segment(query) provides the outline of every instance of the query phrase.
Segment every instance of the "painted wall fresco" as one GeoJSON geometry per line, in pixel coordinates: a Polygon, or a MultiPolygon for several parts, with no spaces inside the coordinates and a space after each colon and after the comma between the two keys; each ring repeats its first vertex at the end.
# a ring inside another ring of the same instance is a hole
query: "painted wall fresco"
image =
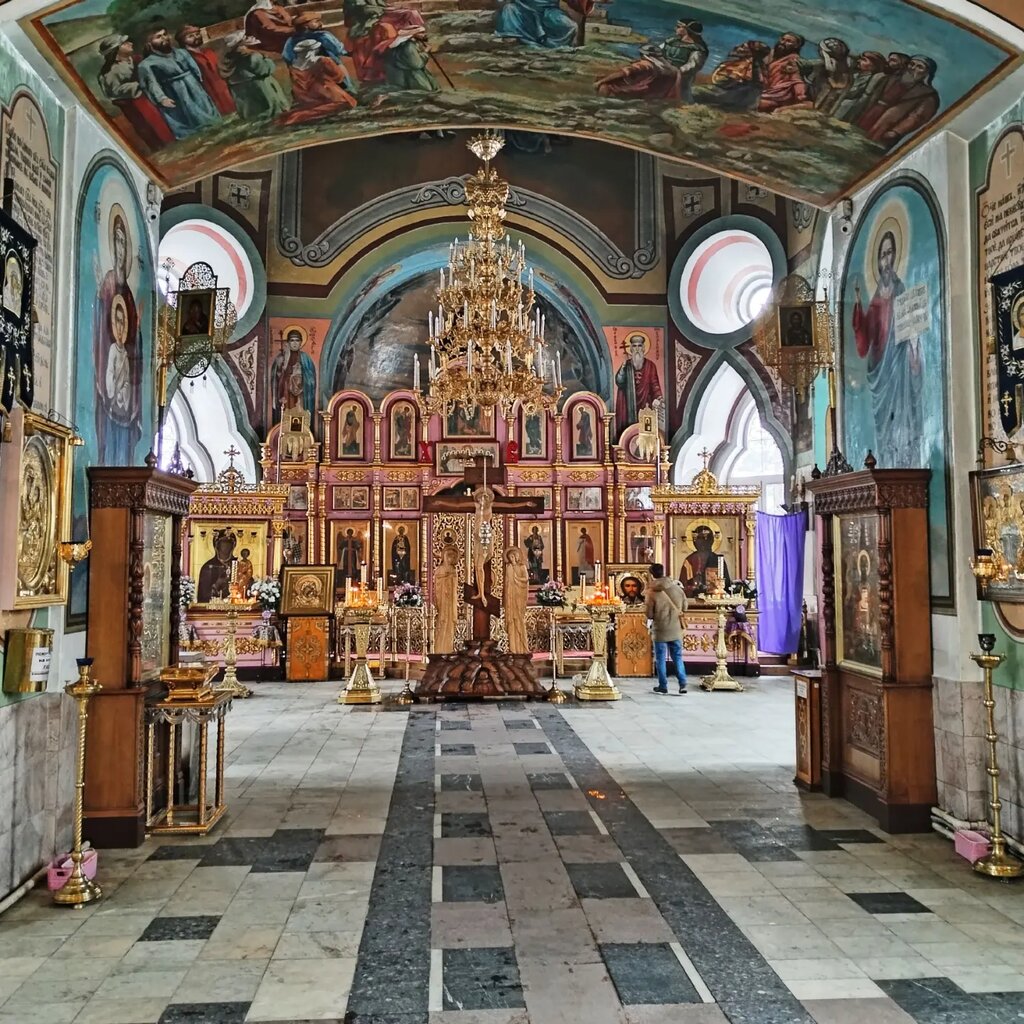
{"type": "MultiPolygon", "coordinates": [[[[83,187],[77,224],[75,333],[77,352],[74,386],[74,419],[85,442],[75,458],[72,500],[75,537],[87,536],[88,466],[140,465],[153,441],[153,272],[145,224],[133,186],[112,160],[99,163],[83,187]]],[[[81,622],[86,610],[88,564],[73,574],[68,612],[69,623],[81,622]]]]}
{"type": "MultiPolygon", "coordinates": [[[[325,347],[325,361],[321,362],[321,392],[325,396],[343,389],[357,389],[377,403],[390,391],[411,386],[415,355],[425,365],[430,353],[424,339],[428,310],[436,305],[437,279],[435,270],[411,274],[400,265],[391,269],[399,282],[392,287],[379,287],[386,278],[376,282],[377,286],[353,304],[353,311],[336,321],[332,340],[325,347]]],[[[564,307],[548,298],[539,297],[536,304],[546,318],[546,335],[551,351],[561,353],[563,380],[567,392],[582,390],[603,391],[592,343],[568,318],[564,307]]]]}
{"type": "Polygon", "coordinates": [[[930,468],[929,509],[931,582],[933,599],[951,601],[951,532],[949,523],[946,374],[945,260],[943,243],[932,205],[922,187],[898,183],[876,194],[860,220],[847,258],[842,295],[842,406],[845,454],[858,467],[869,449],[875,453],[880,468],[930,468]]]}
{"type": "Polygon", "coordinates": [[[693,161],[818,203],[833,200],[1013,60],[997,42],[903,0],[868,0],[854,8],[843,0],[795,1],[769,19],[760,0],[695,0],[684,9],[668,0],[621,0],[614,4],[580,0],[512,0],[502,5],[420,10],[360,0],[282,6],[266,0],[180,0],[172,6],[134,0],[71,0],[22,22],[61,73],[167,183],[178,183],[284,148],[408,129],[493,123],[546,131],[566,129],[693,161]]]}

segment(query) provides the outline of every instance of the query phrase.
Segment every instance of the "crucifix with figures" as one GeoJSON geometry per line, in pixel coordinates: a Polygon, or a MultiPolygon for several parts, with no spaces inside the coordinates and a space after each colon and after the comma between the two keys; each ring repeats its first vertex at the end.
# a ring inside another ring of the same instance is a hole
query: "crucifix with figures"
{"type": "Polygon", "coordinates": [[[473,539],[474,564],[466,566],[466,582],[462,598],[473,610],[472,638],[477,641],[487,640],[490,635],[490,618],[500,616],[500,602],[493,592],[492,558],[495,553],[501,556],[501,537],[494,537],[490,517],[492,513],[535,515],[543,513],[543,499],[538,497],[510,497],[493,490],[494,486],[505,488],[507,475],[504,465],[495,465],[491,454],[474,454],[472,463],[465,467],[462,482],[453,489],[463,493],[447,493],[427,496],[424,501],[424,512],[428,514],[455,512],[474,516],[473,527],[476,534],[473,539]]]}

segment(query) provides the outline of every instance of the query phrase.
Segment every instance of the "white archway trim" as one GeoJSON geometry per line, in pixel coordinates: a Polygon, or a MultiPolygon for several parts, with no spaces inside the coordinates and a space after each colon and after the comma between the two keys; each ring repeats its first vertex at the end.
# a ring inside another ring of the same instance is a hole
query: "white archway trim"
{"type": "Polygon", "coordinates": [[[162,465],[165,469],[173,456],[175,442],[180,446],[183,461],[192,467],[199,482],[211,482],[231,463],[225,452],[232,446],[241,453],[235,457],[235,467],[241,470],[248,482],[257,482],[257,469],[252,450],[239,429],[230,400],[224,385],[216,373],[208,372],[205,377],[181,383],[169,402],[165,424],[162,458],[162,465]]]}
{"type": "Polygon", "coordinates": [[[699,453],[705,449],[714,453],[710,466],[721,484],[744,486],[760,485],[762,490],[760,510],[780,513],[782,503],[787,500],[783,456],[774,439],[762,423],[754,397],[735,369],[724,362],[716,372],[703,395],[694,420],[694,433],[681,445],[671,473],[672,482],[679,484],[689,483],[704,464],[699,453]]]}

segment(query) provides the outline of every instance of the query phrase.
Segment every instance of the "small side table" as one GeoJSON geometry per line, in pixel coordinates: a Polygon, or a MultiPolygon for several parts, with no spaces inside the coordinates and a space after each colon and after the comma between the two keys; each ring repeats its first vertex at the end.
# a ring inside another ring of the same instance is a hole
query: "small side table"
{"type": "Polygon", "coordinates": [[[821,786],[821,671],[813,668],[798,668],[791,670],[794,680],[795,702],[796,768],[794,783],[801,788],[809,790],[819,790],[821,786]]]}
{"type": "Polygon", "coordinates": [[[147,706],[148,738],[146,800],[146,829],[150,834],[207,834],[227,810],[224,798],[224,754],[225,744],[224,719],[233,699],[231,692],[215,691],[210,698],[190,701],[166,699],[147,706]],[[175,785],[182,727],[187,721],[195,724],[199,731],[198,793],[196,804],[176,804],[175,799],[175,785]],[[167,807],[154,813],[154,769],[156,729],[165,725],[168,731],[167,807]],[[207,794],[208,758],[208,728],[211,722],[217,722],[216,754],[213,803],[209,803],[207,794]]]}

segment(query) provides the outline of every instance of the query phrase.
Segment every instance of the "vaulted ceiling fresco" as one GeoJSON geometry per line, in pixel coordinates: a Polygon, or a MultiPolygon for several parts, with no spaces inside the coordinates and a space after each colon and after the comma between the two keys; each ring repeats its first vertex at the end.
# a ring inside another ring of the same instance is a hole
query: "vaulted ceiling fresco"
{"type": "Polygon", "coordinates": [[[698,0],[684,4],[662,0],[413,0],[316,0],[284,6],[272,0],[69,0],[21,20],[50,61],[162,183],[174,185],[289,148],[396,131],[489,124],[591,136],[704,166],[823,206],[875,172],[971,96],[1014,66],[1021,55],[997,39],[934,9],[901,0],[807,0],[698,0]]]}

